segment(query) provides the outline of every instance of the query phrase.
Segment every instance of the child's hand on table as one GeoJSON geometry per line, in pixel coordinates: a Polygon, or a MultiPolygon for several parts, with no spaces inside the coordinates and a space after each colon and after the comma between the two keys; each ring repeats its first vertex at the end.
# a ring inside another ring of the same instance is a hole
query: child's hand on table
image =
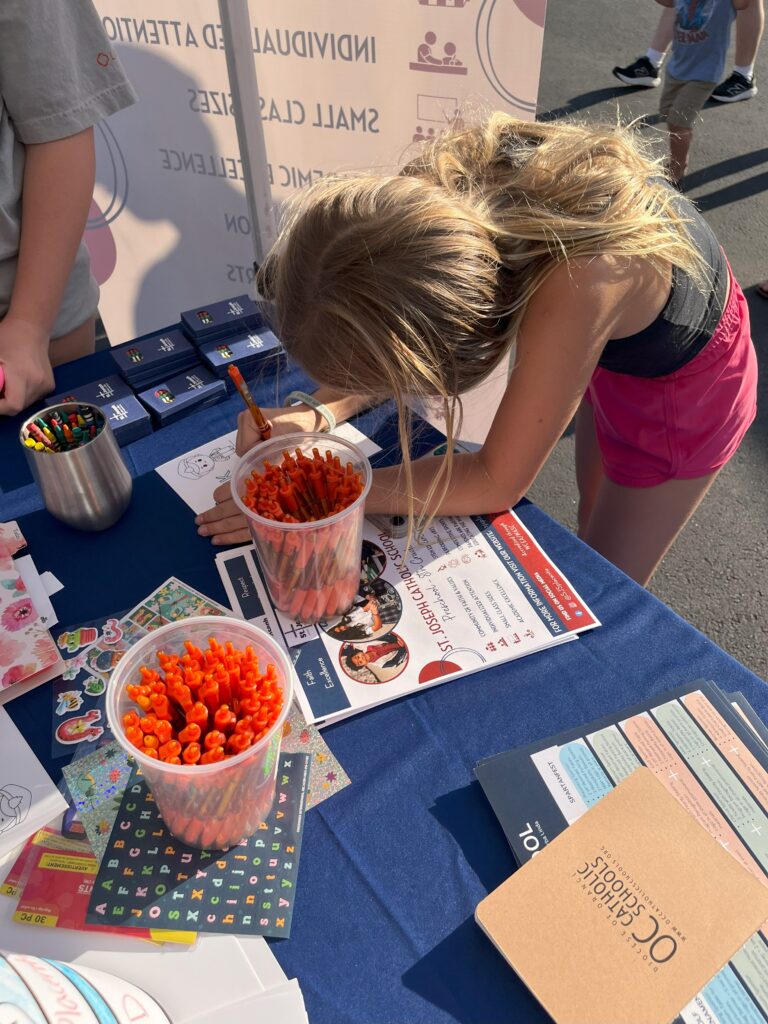
{"type": "Polygon", "coordinates": [[[199,535],[210,537],[213,545],[224,545],[250,543],[251,538],[245,517],[232,499],[230,483],[226,482],[218,487],[214,492],[214,507],[196,516],[195,520],[199,535]]]}
{"type": "Polygon", "coordinates": [[[54,390],[54,378],[48,354],[49,338],[41,328],[31,323],[6,316],[0,323],[0,359],[4,372],[4,387],[0,401],[0,415],[13,415],[24,410],[36,400],[54,390]]]}

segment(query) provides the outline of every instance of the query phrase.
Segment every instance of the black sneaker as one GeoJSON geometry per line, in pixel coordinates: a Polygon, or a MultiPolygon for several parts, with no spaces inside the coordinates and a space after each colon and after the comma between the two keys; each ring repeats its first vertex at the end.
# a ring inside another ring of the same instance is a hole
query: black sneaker
{"type": "Polygon", "coordinates": [[[625,67],[616,67],[612,68],[612,74],[624,84],[633,86],[656,87],[662,82],[659,73],[659,69],[645,56],[641,56],[633,63],[625,67]]]}
{"type": "Polygon", "coordinates": [[[730,103],[749,99],[756,95],[758,91],[754,78],[748,78],[734,70],[729,77],[718,85],[711,95],[712,100],[725,103],[730,103]]]}

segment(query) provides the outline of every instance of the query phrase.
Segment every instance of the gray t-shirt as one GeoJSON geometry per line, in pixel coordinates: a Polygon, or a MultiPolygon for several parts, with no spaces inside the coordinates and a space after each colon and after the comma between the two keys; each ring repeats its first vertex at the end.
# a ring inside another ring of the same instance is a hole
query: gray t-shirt
{"type": "Polygon", "coordinates": [[[736,14],[731,0],[675,0],[676,18],[668,67],[668,73],[676,79],[688,81],[695,80],[718,83],[723,76],[730,39],[731,26],[736,14]]]}
{"type": "MultiPolygon", "coordinates": [[[[15,280],[20,236],[21,201],[26,145],[49,142],[69,137],[97,124],[103,118],[135,102],[137,98],[112,50],[91,0],[0,0],[0,319],[7,313],[15,280]]],[[[98,285],[91,274],[87,248],[81,243],[51,336],[56,338],[74,329],[95,313],[99,295],[98,285]]]]}

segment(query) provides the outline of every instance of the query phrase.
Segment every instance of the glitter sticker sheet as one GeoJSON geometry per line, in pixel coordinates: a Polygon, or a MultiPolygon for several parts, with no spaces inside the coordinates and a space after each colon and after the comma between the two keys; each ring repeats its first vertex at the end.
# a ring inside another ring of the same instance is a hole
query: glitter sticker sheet
{"type": "Polygon", "coordinates": [[[67,662],[63,675],[53,685],[53,724],[52,757],[70,756],[80,743],[94,744],[108,734],[105,710],[105,693],[110,674],[126,651],[143,636],[160,626],[192,616],[205,615],[231,615],[231,611],[206,597],[172,576],[128,613],[119,618],[115,617],[58,633],[56,642],[67,662]]]}
{"type": "Polygon", "coordinates": [[[140,771],[135,769],[126,791],[94,887],[86,920],[90,923],[137,928],[188,929],[203,932],[289,937],[301,846],[311,754],[280,754],[277,775],[277,789],[271,813],[254,835],[225,852],[195,850],[177,841],[165,826],[140,771]]]}
{"type": "Polygon", "coordinates": [[[73,805],[83,825],[95,858],[100,863],[109,840],[113,825],[121,804],[122,797],[131,775],[132,763],[127,754],[115,740],[106,745],[91,751],[63,768],[63,773],[73,805]]]}
{"type": "Polygon", "coordinates": [[[301,711],[296,704],[292,705],[283,727],[281,749],[282,753],[311,753],[312,757],[306,803],[306,809],[313,807],[347,786],[351,781],[342,766],[332,753],[316,726],[307,724],[301,711]]]}

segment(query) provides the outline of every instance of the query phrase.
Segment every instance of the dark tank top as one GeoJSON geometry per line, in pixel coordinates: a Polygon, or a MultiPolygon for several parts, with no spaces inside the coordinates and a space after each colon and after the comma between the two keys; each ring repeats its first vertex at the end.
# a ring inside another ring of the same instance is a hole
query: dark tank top
{"type": "Polygon", "coordinates": [[[712,230],[692,204],[680,196],[681,213],[688,222],[687,227],[694,245],[702,255],[706,264],[711,270],[711,288],[704,294],[681,268],[673,266],[671,288],[666,304],[653,322],[639,333],[623,338],[609,340],[597,364],[604,369],[633,376],[649,378],[664,376],[675,372],[692,360],[706,345],[711,338],[721,318],[728,292],[728,268],[724,254],[712,230]]]}

